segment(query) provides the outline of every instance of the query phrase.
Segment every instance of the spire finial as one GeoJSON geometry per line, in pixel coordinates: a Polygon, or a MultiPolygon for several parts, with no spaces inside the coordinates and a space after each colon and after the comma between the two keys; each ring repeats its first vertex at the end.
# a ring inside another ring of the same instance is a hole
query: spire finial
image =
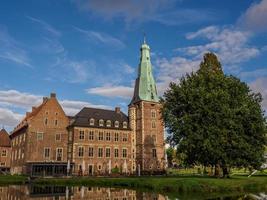
{"type": "Polygon", "coordinates": [[[144,36],[143,43],[144,44],[146,44],[146,34],[147,33],[143,32],[143,38],[144,36]]]}

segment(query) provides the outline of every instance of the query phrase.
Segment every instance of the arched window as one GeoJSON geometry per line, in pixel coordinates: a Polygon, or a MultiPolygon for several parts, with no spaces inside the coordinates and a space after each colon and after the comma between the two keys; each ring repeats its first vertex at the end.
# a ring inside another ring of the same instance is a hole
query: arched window
{"type": "Polygon", "coordinates": [[[127,128],[127,122],[123,122],[123,128],[127,128]]]}
{"type": "Polygon", "coordinates": [[[111,120],[107,120],[106,125],[107,127],[111,127],[111,120]]]}
{"type": "Polygon", "coordinates": [[[104,121],[105,120],[101,119],[99,121],[99,126],[104,126],[104,121]]]}
{"type": "Polygon", "coordinates": [[[115,127],[118,128],[119,128],[119,121],[115,121],[115,127]]]}
{"type": "Polygon", "coordinates": [[[92,117],[89,121],[90,125],[93,126],[94,124],[94,119],[92,117]]]}

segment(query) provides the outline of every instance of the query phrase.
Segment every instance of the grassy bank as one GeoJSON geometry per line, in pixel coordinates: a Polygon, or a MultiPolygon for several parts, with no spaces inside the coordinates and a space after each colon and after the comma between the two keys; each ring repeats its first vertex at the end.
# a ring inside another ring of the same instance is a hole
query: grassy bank
{"type": "Polygon", "coordinates": [[[190,193],[194,192],[201,193],[223,193],[261,191],[267,191],[267,176],[257,176],[249,178],[242,176],[235,176],[229,179],[221,179],[206,177],[195,177],[189,176],[191,177],[143,177],[121,178],[80,178],[58,179],[36,179],[34,183],[39,184],[62,185],[80,186],[78,185],[88,186],[118,187],[137,189],[142,189],[148,191],[153,191],[161,193],[190,193]]]}

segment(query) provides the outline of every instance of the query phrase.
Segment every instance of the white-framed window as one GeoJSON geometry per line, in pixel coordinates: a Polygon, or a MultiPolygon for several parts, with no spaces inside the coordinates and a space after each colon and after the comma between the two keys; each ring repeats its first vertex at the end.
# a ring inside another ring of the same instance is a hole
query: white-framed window
{"type": "Polygon", "coordinates": [[[3,149],[5,150],[2,150],[1,156],[3,157],[7,157],[7,150],[3,149]]]}
{"type": "Polygon", "coordinates": [[[103,132],[99,132],[98,135],[98,139],[99,141],[103,141],[104,139],[104,133],[103,132]]]}
{"type": "Polygon", "coordinates": [[[114,126],[116,127],[114,128],[119,128],[119,121],[115,121],[114,126]]]}
{"type": "Polygon", "coordinates": [[[154,121],[150,122],[153,124],[151,124],[152,128],[156,128],[156,122],[154,121]]]}
{"type": "Polygon", "coordinates": [[[111,141],[111,133],[110,132],[106,132],[106,141],[111,141]]]}
{"type": "Polygon", "coordinates": [[[89,122],[90,126],[94,126],[94,122],[95,122],[94,118],[90,118],[89,122]]]}
{"type": "Polygon", "coordinates": [[[127,128],[127,122],[125,120],[123,123],[123,128],[127,128]]]}
{"type": "Polygon", "coordinates": [[[1,166],[6,166],[6,163],[5,162],[1,162],[1,166]]]}
{"type": "Polygon", "coordinates": [[[79,133],[79,138],[80,140],[84,140],[85,136],[84,134],[84,130],[80,130],[79,133]]]}
{"type": "Polygon", "coordinates": [[[114,148],[114,157],[117,158],[119,157],[119,149],[118,148],[114,148]]]}
{"type": "Polygon", "coordinates": [[[111,127],[111,120],[107,120],[106,122],[106,126],[109,127],[111,127]]]}
{"type": "Polygon", "coordinates": [[[151,118],[154,119],[156,118],[156,110],[152,109],[151,112],[151,118]]]}
{"type": "Polygon", "coordinates": [[[80,146],[79,148],[78,146],[78,157],[83,157],[84,155],[84,147],[80,146]]]}
{"type": "Polygon", "coordinates": [[[44,159],[50,159],[50,151],[51,151],[49,147],[45,147],[44,150],[44,159]]]}
{"type": "Polygon", "coordinates": [[[43,132],[37,132],[37,139],[38,141],[43,140],[43,132]]]}
{"type": "Polygon", "coordinates": [[[57,148],[56,151],[56,160],[58,161],[62,161],[63,159],[63,148],[57,148]]]}
{"type": "Polygon", "coordinates": [[[119,133],[117,132],[115,132],[114,137],[114,141],[117,141],[115,142],[119,141],[119,133]]]}
{"type": "Polygon", "coordinates": [[[94,148],[93,147],[89,147],[88,150],[88,156],[92,158],[93,156],[94,158],[94,148]]]}
{"type": "Polygon", "coordinates": [[[106,149],[106,158],[110,158],[111,154],[111,150],[108,146],[106,149]]]}
{"type": "Polygon", "coordinates": [[[56,141],[60,141],[61,139],[61,134],[60,133],[56,133],[55,138],[56,141]]]}
{"type": "Polygon", "coordinates": [[[101,158],[103,157],[103,148],[98,148],[98,157],[101,158]]]}
{"type": "Polygon", "coordinates": [[[127,142],[128,140],[128,134],[127,133],[123,133],[122,141],[127,142]]]}
{"type": "Polygon", "coordinates": [[[123,158],[127,158],[127,150],[128,149],[124,148],[122,150],[122,156],[123,158]]]}
{"type": "Polygon", "coordinates": [[[157,153],[156,149],[152,149],[152,154],[153,158],[156,158],[157,157],[157,153]]]}
{"type": "Polygon", "coordinates": [[[94,131],[90,130],[89,133],[89,137],[88,135],[89,140],[94,140],[94,131]]]}
{"type": "Polygon", "coordinates": [[[104,121],[105,120],[101,119],[99,121],[99,126],[104,126],[104,121]]]}

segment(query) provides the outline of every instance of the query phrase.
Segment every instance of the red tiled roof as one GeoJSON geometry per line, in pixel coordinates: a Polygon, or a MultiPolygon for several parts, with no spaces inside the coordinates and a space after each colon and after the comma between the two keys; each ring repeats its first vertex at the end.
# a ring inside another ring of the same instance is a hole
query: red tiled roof
{"type": "Polygon", "coordinates": [[[11,142],[9,136],[9,134],[5,131],[7,130],[3,129],[0,131],[0,147],[11,147],[11,142]]]}

